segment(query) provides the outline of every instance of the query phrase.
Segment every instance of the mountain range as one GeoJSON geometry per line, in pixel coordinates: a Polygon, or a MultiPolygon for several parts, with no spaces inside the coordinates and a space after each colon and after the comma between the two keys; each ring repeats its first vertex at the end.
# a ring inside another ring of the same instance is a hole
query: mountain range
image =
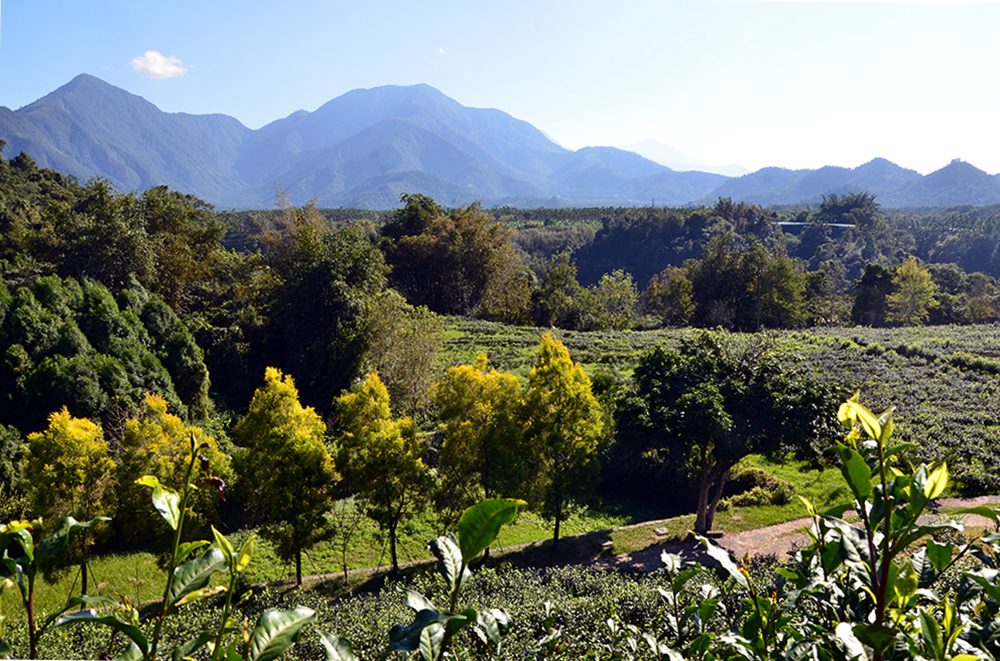
{"type": "Polygon", "coordinates": [[[480,201],[486,206],[681,205],[713,202],[722,196],[766,205],[816,203],[826,194],[871,191],[885,207],[1000,204],[1000,179],[959,160],[925,177],[880,158],[853,169],[829,166],[815,170],[792,170],[770,166],[735,178],[714,172],[672,169],[629,150],[610,147],[588,147],[571,152],[552,141],[541,130],[498,109],[467,108],[428,85],[390,86],[354,90],[331,100],[313,112],[299,111],[253,131],[230,116],[165,113],[148,101],[84,73],[53,92],[16,111],[0,105],[0,140],[5,140],[8,157],[23,150],[40,165],[86,180],[101,176],[123,192],[163,185],[197,196],[222,208],[270,208],[279,185],[294,205],[314,198],[321,207],[389,208],[398,205],[400,193],[423,193],[450,207],[480,201]]]}

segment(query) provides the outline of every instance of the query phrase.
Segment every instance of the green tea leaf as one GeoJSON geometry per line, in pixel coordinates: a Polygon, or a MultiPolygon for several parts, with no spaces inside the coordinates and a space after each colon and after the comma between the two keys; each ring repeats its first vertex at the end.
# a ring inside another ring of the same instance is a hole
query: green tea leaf
{"type": "Polygon", "coordinates": [[[343,637],[335,636],[324,631],[320,630],[319,633],[321,642],[325,650],[325,661],[357,661],[356,657],[353,651],[352,642],[348,639],[343,637]]]}
{"type": "Polygon", "coordinates": [[[463,555],[453,535],[447,534],[429,542],[428,547],[438,560],[438,569],[448,585],[451,594],[471,576],[467,564],[463,560],[463,555]]]}
{"type": "Polygon", "coordinates": [[[311,609],[300,606],[290,610],[280,611],[276,609],[269,609],[262,613],[258,619],[250,638],[250,654],[249,661],[270,661],[283,653],[298,640],[302,628],[307,624],[316,621],[316,613],[311,609]]]}
{"type": "Polygon", "coordinates": [[[207,585],[212,575],[227,568],[227,561],[221,550],[212,546],[203,556],[187,562],[174,569],[174,579],[168,599],[168,604],[172,607],[176,607],[187,594],[200,590],[207,585]]]}
{"type": "Polygon", "coordinates": [[[441,647],[445,634],[445,628],[440,622],[434,622],[423,628],[420,634],[419,645],[418,650],[423,661],[437,661],[441,654],[441,647]]]}
{"type": "Polygon", "coordinates": [[[946,463],[942,463],[939,467],[931,472],[924,486],[924,492],[928,500],[932,500],[940,496],[944,491],[947,485],[949,474],[946,463]]]}
{"type": "Polygon", "coordinates": [[[54,622],[53,627],[58,627],[80,623],[101,624],[112,628],[124,634],[137,646],[144,656],[148,654],[149,648],[148,640],[139,628],[134,625],[124,622],[113,616],[99,615],[95,610],[85,610],[64,615],[54,622]]]}
{"type": "Polygon", "coordinates": [[[482,502],[466,510],[460,520],[458,536],[462,559],[468,564],[495,540],[501,526],[512,521],[516,516],[519,507],[526,505],[526,501],[515,499],[490,499],[482,502]]]}
{"type": "Polygon", "coordinates": [[[871,470],[861,455],[856,450],[837,443],[843,460],[841,471],[857,501],[865,501],[871,492],[871,470]]]}
{"type": "Polygon", "coordinates": [[[734,560],[730,552],[717,544],[713,541],[696,533],[693,533],[697,540],[704,544],[709,555],[720,564],[720,565],[739,585],[745,589],[749,587],[749,585],[747,577],[734,560]]]}

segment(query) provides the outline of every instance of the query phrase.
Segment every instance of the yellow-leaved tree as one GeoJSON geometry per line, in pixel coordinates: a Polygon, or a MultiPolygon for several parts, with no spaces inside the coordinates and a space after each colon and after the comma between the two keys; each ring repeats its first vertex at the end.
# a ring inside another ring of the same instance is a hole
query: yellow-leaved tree
{"type": "Polygon", "coordinates": [[[246,416],[233,428],[232,439],[239,448],[233,460],[239,479],[239,490],[246,505],[262,514],[264,525],[260,533],[275,544],[277,554],[286,560],[294,560],[297,585],[302,581],[301,556],[303,551],[332,535],[332,529],[325,515],[332,504],[339,477],[325,442],[326,426],[313,408],[301,406],[293,378],[269,366],[265,372],[265,385],[256,390],[246,416]]]}
{"type": "Polygon", "coordinates": [[[928,319],[930,309],[936,307],[938,303],[935,297],[936,289],[929,270],[921,266],[914,256],[898,267],[892,281],[895,290],[885,298],[888,308],[887,319],[890,323],[906,326],[920,325],[928,319]]]}
{"type": "MultiPolygon", "coordinates": [[[[200,427],[186,425],[180,417],[169,412],[167,400],[159,394],[147,394],[140,415],[126,421],[122,439],[122,452],[118,467],[118,513],[115,519],[115,528],[122,537],[135,541],[148,539],[165,531],[163,519],[149,507],[149,488],[135,484],[136,480],[146,475],[155,476],[160,482],[173,488],[182,488],[192,451],[191,442],[192,435],[200,445],[198,451],[210,467],[211,474],[226,482],[232,480],[228,456],[219,449],[214,439],[205,435],[200,427]]],[[[188,514],[192,533],[197,533],[197,524],[203,525],[217,520],[217,513],[221,492],[211,488],[200,488],[190,500],[191,510],[188,514]]]]}
{"type": "Polygon", "coordinates": [[[364,381],[337,399],[342,434],[337,439],[337,462],[350,488],[366,504],[368,515],[388,534],[393,571],[398,573],[397,531],[400,524],[420,509],[432,493],[433,475],[423,459],[425,447],[418,435],[414,421],[408,417],[393,419],[387,390],[376,373],[370,373],[364,381]]]}
{"type": "Polygon", "coordinates": [[[430,395],[438,410],[444,431],[438,466],[441,483],[438,501],[446,525],[451,525],[465,509],[485,498],[527,497],[527,481],[529,474],[529,454],[523,444],[520,414],[524,395],[522,385],[516,376],[489,368],[486,354],[480,354],[474,365],[462,365],[450,368],[442,381],[434,385],[430,395]]]}
{"type": "MultiPolygon", "coordinates": [[[[109,456],[101,427],[88,419],[72,417],[64,406],[61,411],[50,414],[48,428],[44,431],[30,434],[27,439],[27,451],[24,461],[24,477],[31,516],[42,518],[45,531],[51,533],[62,518],[71,517],[81,521],[88,521],[100,516],[110,516],[113,512],[114,462],[109,456]]],[[[60,565],[79,564],[81,572],[81,594],[86,594],[88,587],[87,554],[89,546],[101,530],[81,529],[73,538],[73,543],[59,558],[60,565]]]]}
{"type": "Polygon", "coordinates": [[[528,381],[528,389],[522,411],[524,444],[531,452],[530,460],[535,472],[530,504],[554,524],[553,546],[558,546],[561,524],[572,507],[586,502],[593,494],[600,477],[599,454],[604,437],[604,418],[600,404],[592,392],[591,383],[580,364],[573,362],[565,346],[549,332],[541,340],[528,381]]]}

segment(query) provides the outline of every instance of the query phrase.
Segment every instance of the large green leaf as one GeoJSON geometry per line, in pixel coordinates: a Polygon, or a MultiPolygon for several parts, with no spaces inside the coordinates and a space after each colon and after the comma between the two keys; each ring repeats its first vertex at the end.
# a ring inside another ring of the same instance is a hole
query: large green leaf
{"type": "Polygon", "coordinates": [[[127,636],[145,656],[149,650],[149,644],[147,639],[140,629],[134,625],[124,622],[113,616],[99,614],[93,610],[73,612],[62,616],[56,620],[53,626],[58,627],[79,623],[100,624],[111,627],[127,636]]]}
{"type": "Polygon", "coordinates": [[[110,521],[109,517],[98,517],[89,521],[80,522],[71,517],[67,517],[61,520],[55,532],[51,535],[43,539],[39,545],[38,552],[38,560],[42,561],[63,550],[68,543],[69,539],[71,533],[77,530],[89,528],[96,523],[110,521]]]}
{"type": "Polygon", "coordinates": [[[841,471],[857,501],[864,501],[871,492],[871,470],[861,455],[854,449],[838,443],[838,447],[843,461],[841,471]]]}
{"type": "Polygon", "coordinates": [[[136,484],[153,488],[152,501],[154,507],[173,530],[177,530],[180,519],[180,495],[172,489],[161,484],[156,476],[146,475],[136,480],[136,484]]]}
{"type": "Polygon", "coordinates": [[[202,556],[182,564],[174,570],[174,579],[168,599],[168,604],[172,607],[176,606],[186,595],[202,589],[207,585],[213,574],[228,569],[227,561],[223,553],[218,548],[213,546],[202,556]]]}
{"type": "Polygon", "coordinates": [[[949,476],[948,468],[946,463],[942,463],[939,467],[931,471],[925,482],[924,489],[924,494],[927,500],[932,500],[940,496],[944,491],[947,485],[949,476]]]}
{"type": "Polygon", "coordinates": [[[429,610],[421,610],[416,615],[413,622],[409,626],[398,624],[392,627],[389,632],[390,644],[385,652],[410,652],[417,651],[420,641],[420,636],[423,629],[430,624],[439,621],[440,613],[429,610]]]}
{"type": "Polygon", "coordinates": [[[976,506],[978,507],[965,508],[955,511],[954,514],[972,514],[982,516],[989,519],[995,524],[1000,524],[1000,510],[987,506],[976,506]]]}
{"type": "Polygon", "coordinates": [[[351,641],[344,637],[335,636],[324,631],[320,630],[319,633],[321,642],[325,649],[325,661],[357,661],[356,657],[354,653],[351,641]]]}
{"type": "Polygon", "coordinates": [[[440,658],[442,650],[442,645],[445,635],[445,628],[440,622],[432,622],[422,629],[420,633],[418,650],[423,661],[436,661],[440,658]]]}
{"type": "Polygon", "coordinates": [[[515,499],[490,499],[471,507],[464,512],[459,523],[459,546],[466,565],[495,540],[501,526],[512,521],[515,517],[519,507],[526,505],[526,501],[515,499]]]}
{"type": "Polygon", "coordinates": [[[451,594],[471,576],[467,566],[467,561],[463,561],[463,555],[453,536],[449,534],[430,541],[428,547],[438,560],[438,569],[448,585],[451,594]]]}
{"type": "Polygon", "coordinates": [[[279,656],[298,640],[302,627],[309,623],[316,621],[316,613],[311,609],[300,606],[291,610],[279,611],[275,609],[268,609],[259,617],[250,639],[250,654],[249,661],[269,661],[279,656]]]}
{"type": "Polygon", "coordinates": [[[115,608],[120,607],[120,603],[115,599],[109,596],[96,596],[82,595],[69,598],[64,606],[58,611],[48,617],[42,627],[43,630],[54,622],[64,613],[74,608],[78,608],[82,606],[87,606],[93,608],[99,606],[109,606],[115,608]]]}
{"type": "Polygon", "coordinates": [[[749,585],[747,577],[734,560],[730,552],[717,544],[713,541],[696,533],[693,535],[703,544],[704,544],[709,555],[720,564],[721,567],[742,587],[746,589],[749,585]]]}

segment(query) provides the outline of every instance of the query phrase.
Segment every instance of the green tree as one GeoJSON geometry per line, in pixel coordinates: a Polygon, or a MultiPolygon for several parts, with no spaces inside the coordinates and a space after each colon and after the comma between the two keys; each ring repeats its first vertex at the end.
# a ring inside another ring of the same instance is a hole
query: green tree
{"type": "MultiPolygon", "coordinates": [[[[66,517],[85,520],[112,515],[114,507],[115,463],[110,457],[100,426],[87,419],[73,418],[65,407],[50,416],[46,431],[30,434],[27,439],[27,450],[24,460],[24,476],[30,511],[33,517],[41,517],[48,532],[54,531],[56,522],[66,517]]],[[[94,539],[95,530],[85,529],[74,538],[74,553],[60,556],[60,562],[78,562],[81,572],[81,595],[87,594],[88,586],[87,558],[89,546],[94,539]]]]}
{"type": "MultiPolygon", "coordinates": [[[[232,476],[229,459],[212,437],[206,435],[200,427],[186,425],[180,417],[169,412],[168,401],[160,395],[154,393],[147,395],[138,415],[125,421],[121,443],[121,453],[117,469],[117,514],[114,521],[116,530],[123,538],[138,541],[151,539],[162,531],[160,518],[145,507],[149,492],[135,481],[150,474],[165,484],[183,484],[191,452],[191,436],[204,446],[198,452],[204,457],[203,466],[209,466],[213,474],[225,482],[231,481],[232,476]]],[[[199,489],[190,501],[192,519],[203,526],[212,521],[217,521],[220,495],[211,489],[199,489]]]]}
{"type": "Polygon", "coordinates": [[[337,407],[343,432],[337,439],[337,461],[350,489],[367,505],[368,514],[388,534],[393,571],[398,573],[397,533],[399,526],[416,512],[428,499],[432,491],[433,475],[423,459],[424,445],[418,435],[414,421],[408,417],[393,419],[387,389],[376,374],[372,373],[360,384],[338,398],[337,407]]]}
{"type": "Polygon", "coordinates": [[[693,479],[697,494],[695,531],[703,533],[710,529],[730,470],[741,458],[751,454],[779,454],[789,450],[807,448],[809,443],[828,431],[838,399],[829,387],[803,377],[781,365],[771,337],[757,334],[741,342],[724,334],[703,331],[697,336],[683,341],[677,352],[660,346],[641,358],[635,370],[634,383],[616,409],[619,442],[641,445],[655,452],[644,455],[675,468],[675,484],[693,479]]]}
{"type": "Polygon", "coordinates": [[[431,395],[444,428],[438,467],[440,477],[439,502],[448,524],[464,510],[483,498],[507,497],[525,493],[530,469],[529,453],[523,442],[521,419],[522,385],[516,376],[489,368],[486,355],[480,353],[474,365],[463,365],[450,368],[442,381],[434,385],[431,395]]]}
{"type": "Polygon", "coordinates": [[[234,458],[235,469],[239,480],[238,490],[245,504],[262,514],[264,522],[262,534],[274,542],[279,555],[286,560],[294,560],[297,585],[302,582],[301,553],[332,534],[325,515],[333,502],[338,479],[333,459],[325,444],[326,427],[315,410],[301,406],[293,379],[275,368],[266,368],[264,385],[255,392],[247,413],[233,429],[231,438],[239,448],[234,458]]]}
{"type": "Polygon", "coordinates": [[[695,311],[696,305],[693,298],[693,285],[687,277],[686,270],[680,267],[670,266],[652,278],[642,295],[642,300],[647,310],[658,317],[665,326],[683,326],[690,320],[695,311]]]}
{"type": "Polygon", "coordinates": [[[425,307],[412,307],[394,290],[389,289],[378,295],[368,320],[368,349],[365,355],[363,366],[366,372],[377,372],[384,383],[395,406],[400,410],[412,416],[425,413],[429,405],[428,393],[432,384],[435,360],[442,340],[443,329],[439,317],[425,307]]]}
{"type": "Polygon", "coordinates": [[[935,294],[936,290],[928,269],[922,267],[914,256],[898,267],[892,281],[894,291],[888,295],[886,301],[888,309],[887,319],[890,323],[907,326],[919,325],[926,321],[929,315],[929,310],[937,305],[935,294]]]}
{"type": "Polygon", "coordinates": [[[604,418],[601,407],[592,391],[590,381],[579,363],[574,363],[564,345],[549,333],[543,337],[537,350],[528,381],[522,416],[523,421],[524,447],[531,448],[530,460],[534,467],[533,504],[544,517],[554,522],[553,545],[558,546],[561,523],[574,506],[585,503],[593,494],[600,477],[599,453],[604,435],[604,418]]]}
{"type": "Polygon", "coordinates": [[[535,324],[544,327],[555,327],[573,330],[580,328],[582,314],[581,307],[581,299],[584,291],[577,279],[577,269],[571,260],[568,253],[562,253],[549,260],[541,277],[537,288],[533,294],[533,307],[532,316],[535,324]]]}
{"type": "Polygon", "coordinates": [[[851,314],[851,321],[856,324],[870,326],[881,326],[886,321],[887,307],[887,298],[892,289],[893,271],[879,264],[870,263],[865,266],[864,272],[855,284],[855,296],[851,314]]]}
{"type": "Polygon", "coordinates": [[[404,207],[398,210],[382,230],[386,260],[391,267],[390,284],[401,292],[412,305],[424,305],[435,312],[445,314],[473,314],[484,308],[494,314],[509,313],[516,317],[527,303],[511,303],[511,285],[518,283],[524,268],[511,242],[512,233],[476,204],[445,215],[433,201],[423,196],[403,196],[404,207]]]}
{"type": "Polygon", "coordinates": [[[988,321],[995,321],[1000,313],[1000,290],[997,286],[995,279],[981,272],[976,272],[968,275],[968,289],[965,295],[965,320],[969,323],[982,323],[988,321]]]}
{"type": "Polygon", "coordinates": [[[635,321],[638,301],[638,292],[632,276],[621,270],[617,270],[612,273],[603,275],[599,282],[585,290],[582,301],[583,317],[582,326],[584,330],[629,330],[635,321]]]}
{"type": "Polygon", "coordinates": [[[0,520],[10,520],[22,518],[28,514],[21,511],[23,500],[23,493],[21,487],[22,461],[25,448],[24,440],[17,428],[0,424],[0,520]]]}
{"type": "Polygon", "coordinates": [[[292,228],[284,239],[268,248],[267,263],[272,264],[281,280],[270,300],[264,352],[284,371],[294,376],[304,403],[325,415],[336,396],[359,375],[369,346],[368,322],[385,285],[386,267],[381,253],[369,234],[361,227],[353,226],[338,230],[324,230],[309,214],[308,208],[302,221],[292,228]]]}

